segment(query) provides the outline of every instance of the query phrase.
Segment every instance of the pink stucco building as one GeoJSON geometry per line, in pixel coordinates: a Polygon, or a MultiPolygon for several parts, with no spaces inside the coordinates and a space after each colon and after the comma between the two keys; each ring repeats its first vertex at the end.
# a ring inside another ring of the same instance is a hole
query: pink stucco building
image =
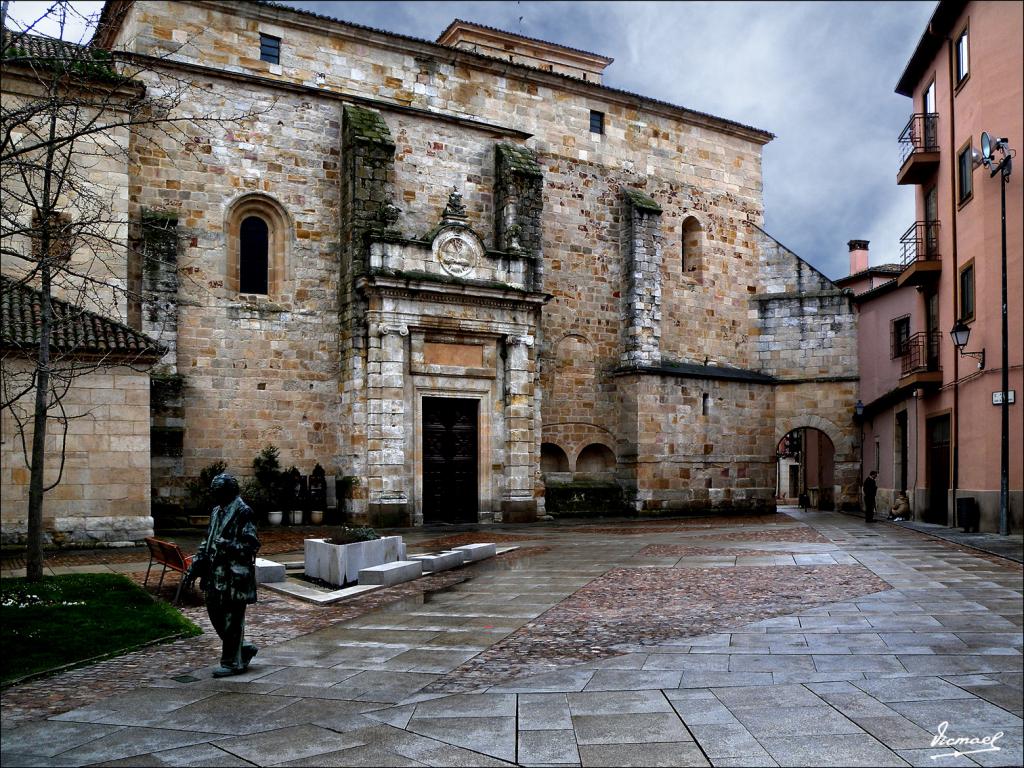
{"type": "MultiPolygon", "coordinates": [[[[900,271],[893,281],[872,286],[854,274],[845,281],[858,295],[860,347],[861,399],[864,404],[864,472],[879,469],[880,507],[898,490],[907,490],[917,520],[953,525],[959,499],[974,499],[980,511],[981,530],[996,531],[999,526],[1001,405],[994,404],[994,394],[1002,391],[1000,178],[975,162],[983,130],[1018,152],[1022,146],[1022,94],[1024,3],[944,2],[939,3],[895,89],[912,100],[911,115],[899,138],[901,157],[896,183],[916,187],[916,217],[899,243],[900,271]],[[949,334],[959,320],[971,329],[967,352],[985,352],[984,360],[960,355],[949,334]]],[[[1021,403],[1024,344],[1022,313],[1022,169],[1010,176],[1006,188],[1006,263],[1008,307],[1008,387],[1018,400],[1009,407],[1009,529],[1019,532],[1022,522],[1024,457],[1021,403]]]]}

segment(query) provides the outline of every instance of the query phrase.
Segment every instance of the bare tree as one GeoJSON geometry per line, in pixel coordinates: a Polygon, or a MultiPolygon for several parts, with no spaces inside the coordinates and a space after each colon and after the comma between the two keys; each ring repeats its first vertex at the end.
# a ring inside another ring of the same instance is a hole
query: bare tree
{"type": "Polygon", "coordinates": [[[72,2],[56,0],[41,18],[17,31],[4,29],[0,62],[3,83],[0,110],[0,254],[5,275],[2,286],[9,304],[27,286],[38,292],[38,306],[32,306],[30,327],[4,328],[4,346],[16,347],[21,366],[5,354],[2,369],[2,405],[15,423],[29,471],[27,523],[27,577],[39,581],[43,573],[43,495],[61,482],[70,414],[63,403],[76,377],[112,365],[131,365],[143,369],[154,364],[153,347],[126,356],[124,348],[106,355],[75,337],[84,317],[100,316],[127,323],[138,308],[139,287],[129,268],[129,186],[131,155],[142,144],[171,139],[183,154],[189,152],[189,135],[207,123],[237,123],[255,115],[183,114],[193,84],[162,69],[158,60],[140,58],[33,34],[43,20],[56,21],[62,38],[76,20],[72,2]],[[60,455],[47,476],[47,435],[52,451],[60,455]]]}

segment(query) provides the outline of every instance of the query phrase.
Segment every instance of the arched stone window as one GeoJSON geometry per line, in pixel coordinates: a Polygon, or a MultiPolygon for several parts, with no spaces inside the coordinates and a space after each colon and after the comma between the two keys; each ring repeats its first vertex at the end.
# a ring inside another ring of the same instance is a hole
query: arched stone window
{"type": "Polygon", "coordinates": [[[616,459],[613,451],[606,446],[598,443],[594,443],[587,446],[580,452],[576,462],[576,474],[579,479],[610,480],[614,479],[614,472],[616,464],[616,459]]]}
{"type": "Polygon", "coordinates": [[[250,194],[239,198],[229,209],[226,221],[227,246],[226,286],[231,292],[261,295],[275,295],[280,292],[285,279],[289,244],[291,239],[291,228],[286,213],[276,201],[266,195],[250,194]]]}
{"type": "Polygon", "coordinates": [[[694,217],[690,216],[685,219],[682,226],[681,249],[681,267],[684,275],[698,276],[703,268],[703,232],[699,221],[694,217]]]}

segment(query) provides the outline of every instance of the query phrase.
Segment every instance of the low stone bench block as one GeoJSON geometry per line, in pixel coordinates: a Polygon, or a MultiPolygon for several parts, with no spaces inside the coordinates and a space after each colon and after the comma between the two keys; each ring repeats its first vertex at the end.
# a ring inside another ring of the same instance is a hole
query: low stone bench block
{"type": "Polygon", "coordinates": [[[424,569],[421,561],[401,561],[386,563],[381,565],[365,568],[359,571],[358,579],[359,585],[374,585],[391,586],[421,577],[424,569]]]}
{"type": "Polygon", "coordinates": [[[286,580],[286,568],[284,564],[262,558],[255,558],[256,582],[260,584],[282,582],[286,580]]]}
{"type": "Polygon", "coordinates": [[[464,559],[463,553],[454,551],[446,551],[434,554],[413,555],[408,559],[422,562],[424,572],[435,573],[463,565],[464,559]]]}
{"type": "Polygon", "coordinates": [[[496,552],[496,545],[493,543],[477,543],[454,547],[453,550],[464,553],[465,557],[465,562],[473,562],[495,556],[496,552]]]}

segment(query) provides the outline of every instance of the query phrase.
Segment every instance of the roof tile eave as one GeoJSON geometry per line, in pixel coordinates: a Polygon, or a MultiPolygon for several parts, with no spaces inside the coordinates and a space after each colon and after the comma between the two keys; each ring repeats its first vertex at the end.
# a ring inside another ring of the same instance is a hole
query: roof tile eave
{"type": "MultiPolygon", "coordinates": [[[[50,348],[63,353],[88,354],[158,360],[168,351],[158,342],[120,322],[53,298],[55,324],[50,348]]],[[[41,296],[39,291],[7,276],[0,275],[0,348],[26,350],[38,345],[40,324],[41,296]]]]}

